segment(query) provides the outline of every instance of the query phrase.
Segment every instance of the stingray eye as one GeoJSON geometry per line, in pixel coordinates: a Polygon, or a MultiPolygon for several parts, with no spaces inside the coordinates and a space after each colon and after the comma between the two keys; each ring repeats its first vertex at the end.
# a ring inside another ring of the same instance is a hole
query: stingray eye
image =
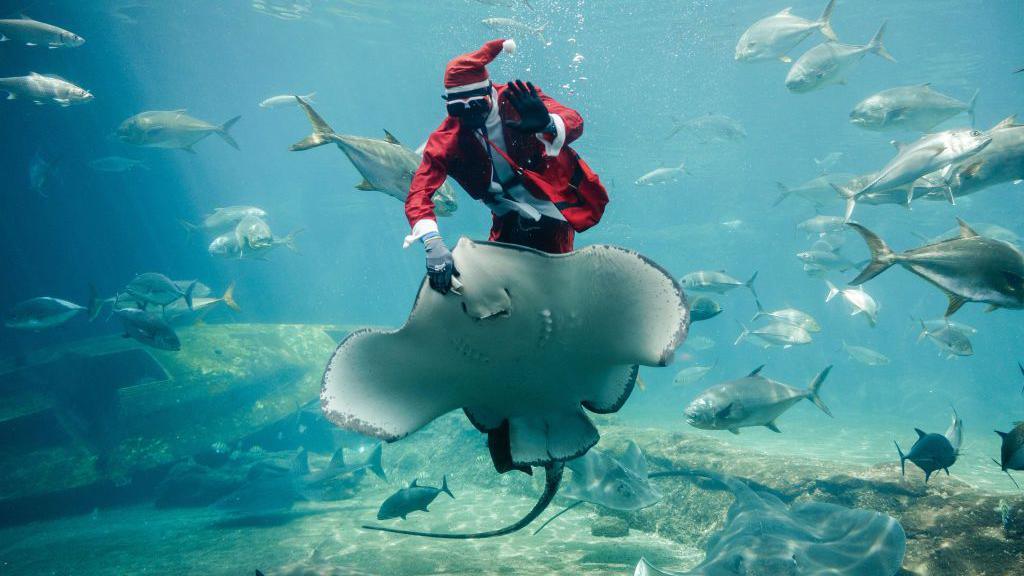
{"type": "Polygon", "coordinates": [[[976,130],[972,130],[970,134],[973,137],[977,137],[981,135],[981,132],[976,130]]]}

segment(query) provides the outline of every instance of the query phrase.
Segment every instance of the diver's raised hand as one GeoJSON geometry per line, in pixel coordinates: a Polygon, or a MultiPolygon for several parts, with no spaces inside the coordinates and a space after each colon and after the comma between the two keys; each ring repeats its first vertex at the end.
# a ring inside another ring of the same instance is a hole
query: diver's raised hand
{"type": "Polygon", "coordinates": [[[547,109],[536,88],[529,82],[524,83],[520,80],[514,80],[509,85],[507,89],[509,101],[519,114],[521,120],[508,122],[507,126],[516,130],[527,133],[537,133],[542,131],[550,124],[551,120],[547,109]]]}
{"type": "Polygon", "coordinates": [[[452,276],[460,275],[455,267],[452,255],[440,236],[436,233],[426,234],[423,241],[426,253],[426,266],[430,287],[441,294],[447,294],[452,287],[452,276]]]}

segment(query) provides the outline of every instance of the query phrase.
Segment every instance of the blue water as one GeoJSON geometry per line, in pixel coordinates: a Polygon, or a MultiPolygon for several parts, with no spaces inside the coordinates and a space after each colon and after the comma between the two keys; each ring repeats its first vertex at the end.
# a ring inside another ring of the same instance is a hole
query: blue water
{"type": "MultiPolygon", "coordinates": [[[[887,20],[886,46],[898,63],[867,54],[843,84],[807,94],[791,94],[784,85],[787,64],[734,62],[734,42],[748,25],[786,6],[778,2],[599,2],[544,0],[493,6],[469,0],[295,0],[298,20],[277,19],[245,2],[111,0],[85,2],[39,0],[24,9],[31,17],[68,28],[87,39],[83,47],[57,50],[0,44],[0,78],[36,72],[59,75],[93,92],[95,101],[67,108],[0,100],[3,152],[0,156],[0,253],[5,281],[0,283],[0,311],[38,295],[84,302],[90,282],[106,298],[140,272],[157,271],[176,279],[200,279],[218,293],[233,280],[243,313],[216,312],[208,322],[401,325],[424,273],[421,247],[400,248],[409,228],[398,200],[353,188],[362,178],[334,146],[293,153],[287,147],[310,133],[308,121],[295,107],[264,109],[256,105],[271,95],[316,92],[315,107],[338,133],[379,138],[386,128],[412,149],[421,144],[444,117],[441,78],[447,60],[500,35],[479,23],[484,17],[513,17],[544,29],[550,44],[520,33],[517,54],[500,56],[489,68],[493,80],[528,79],[585,117],[585,135],[573,145],[608,185],[611,201],[600,225],[578,236],[576,246],[606,242],[637,250],[678,276],[697,270],[724,270],[743,281],[758,270],[757,290],[766,308],[798,307],[823,325],[809,346],[767,350],[733,341],[756,310],[743,287],[718,298],[726,312],[690,330],[715,342],[709,350],[686,350],[671,368],[641,370],[647,390],[634,392],[620,416],[634,426],[688,431],[681,410],[700,389],[763,365],[771,378],[802,387],[825,365],[836,364],[822,392],[837,417],[832,421],[805,402],[783,417],[780,437],[762,428],[716,437],[764,451],[870,464],[895,459],[891,439],[912,443],[914,427],[943,432],[953,405],[964,419],[969,452],[963,480],[996,492],[1014,489],[988,458],[998,456],[998,439],[992,432],[1023,418],[1020,312],[968,304],[954,318],[976,328],[973,356],[946,360],[929,342],[917,343],[917,318],[940,318],[947,304],[943,293],[902,269],[892,269],[865,286],[882,307],[874,329],[838,300],[825,304],[826,284],[803,273],[796,255],[815,240],[795,227],[816,212],[797,198],[773,208],[779,181],[793,186],[820,175],[813,159],[841,151],[835,170],[859,174],[878,169],[895,154],[889,139],[914,140],[914,133],[873,133],[852,126],[846,118],[856,102],[884,88],[929,82],[939,91],[965,101],[978,88],[977,127],[984,130],[1024,108],[1024,46],[1020,32],[1024,6],[1021,2],[883,1],[838,2],[832,24],[842,41],[861,45],[887,20]],[[277,249],[266,262],[217,259],[205,252],[209,237],[187,237],[180,221],[197,222],[214,208],[234,204],[260,205],[277,236],[299,229],[297,253],[277,249]],[[141,111],[179,109],[216,124],[241,114],[232,132],[240,152],[213,135],[197,144],[194,153],[127,146],[111,135],[122,120],[141,111]],[[711,112],[736,118],[749,136],[738,142],[703,142],[685,132],[666,141],[673,122],[711,112]],[[117,174],[94,172],[86,163],[109,154],[143,160],[149,169],[117,174]],[[666,186],[642,187],[632,184],[644,172],[682,162],[691,173],[666,186]],[[874,369],[852,361],[840,350],[843,341],[884,352],[893,362],[874,369]],[[715,370],[695,388],[671,387],[677,368],[718,361],[715,370]],[[29,188],[29,166],[37,153],[56,163],[43,195],[29,188]]],[[[859,206],[855,217],[900,250],[954,227],[955,219],[997,224],[1023,235],[1021,187],[1006,182],[951,205],[920,201],[909,211],[897,206],[859,206]]],[[[119,325],[103,316],[91,324],[82,317],[41,333],[2,329],[0,356],[14,357],[62,343],[120,332],[119,325]]],[[[482,239],[491,223],[487,209],[459,190],[459,212],[438,222],[450,246],[461,235],[482,239]]],[[[816,19],[824,1],[793,0],[793,14],[816,19]]],[[[855,262],[868,256],[861,239],[850,234],[843,250],[855,262]]],[[[815,32],[792,52],[794,58],[823,39],[815,32]]],[[[962,114],[940,127],[953,129],[968,122],[962,114]]],[[[830,276],[838,285],[854,276],[854,270],[830,276]]]]}

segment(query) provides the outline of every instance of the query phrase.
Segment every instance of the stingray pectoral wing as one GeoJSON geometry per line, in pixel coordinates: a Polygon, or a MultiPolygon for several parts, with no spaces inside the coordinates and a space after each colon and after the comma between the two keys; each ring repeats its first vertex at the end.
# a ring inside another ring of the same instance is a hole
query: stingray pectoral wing
{"type": "Polygon", "coordinates": [[[406,325],[395,331],[370,330],[354,333],[341,343],[325,372],[321,397],[324,414],[337,425],[390,441],[403,437],[449,410],[463,407],[478,430],[491,432],[507,421],[512,461],[517,464],[538,465],[580,456],[598,440],[597,431],[583,411],[614,412],[626,401],[635,382],[638,364],[666,365],[686,335],[689,317],[684,294],[671,275],[636,252],[607,246],[593,246],[565,255],[550,255],[523,247],[494,243],[478,243],[462,238],[453,253],[461,282],[460,294],[440,295],[423,283],[406,325]]]}

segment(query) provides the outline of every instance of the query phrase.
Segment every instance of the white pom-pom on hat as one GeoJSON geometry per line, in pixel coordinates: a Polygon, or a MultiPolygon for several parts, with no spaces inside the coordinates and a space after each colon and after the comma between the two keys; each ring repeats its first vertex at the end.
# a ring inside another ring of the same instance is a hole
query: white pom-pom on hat
{"type": "Polygon", "coordinates": [[[513,55],[517,49],[517,45],[514,39],[509,38],[505,40],[502,44],[502,48],[503,52],[507,52],[509,55],[513,55]]]}

